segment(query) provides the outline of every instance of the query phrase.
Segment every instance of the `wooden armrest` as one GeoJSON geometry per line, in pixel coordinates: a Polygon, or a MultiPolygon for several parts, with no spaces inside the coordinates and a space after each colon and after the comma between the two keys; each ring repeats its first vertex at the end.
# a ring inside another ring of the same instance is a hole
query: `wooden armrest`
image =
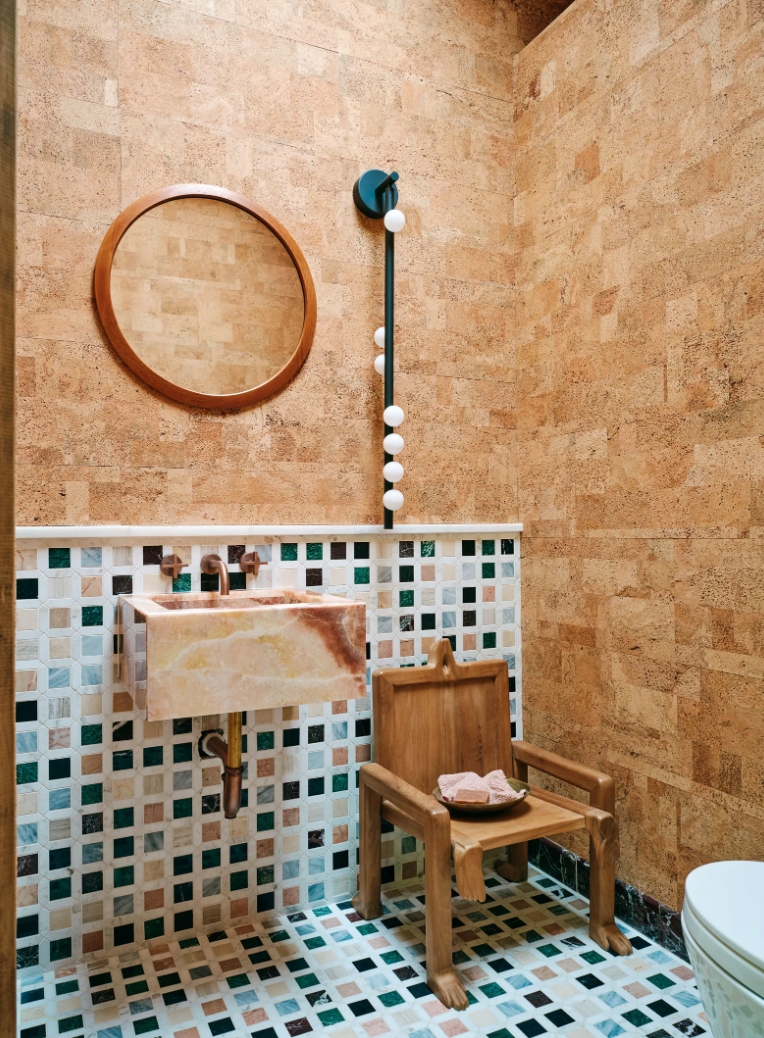
{"type": "Polygon", "coordinates": [[[586,828],[591,838],[596,858],[600,865],[615,865],[618,859],[619,853],[618,827],[612,814],[590,805],[586,805],[538,787],[531,786],[531,793],[538,798],[573,812],[582,814],[585,820],[586,828]]]}
{"type": "Polygon", "coordinates": [[[447,821],[450,827],[450,816],[448,810],[430,795],[425,794],[377,763],[366,763],[360,767],[360,783],[368,785],[384,799],[410,814],[423,826],[429,821],[447,821]]]}
{"type": "Polygon", "coordinates": [[[551,751],[536,747],[521,740],[512,741],[513,756],[520,762],[589,792],[591,805],[614,816],[615,810],[615,787],[613,778],[604,773],[563,757],[551,751]]]}

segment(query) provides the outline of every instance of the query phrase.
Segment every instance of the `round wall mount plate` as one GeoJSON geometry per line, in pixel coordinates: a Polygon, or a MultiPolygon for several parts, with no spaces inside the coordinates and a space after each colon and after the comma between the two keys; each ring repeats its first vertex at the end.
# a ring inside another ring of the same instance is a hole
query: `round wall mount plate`
{"type": "MultiPolygon", "coordinates": [[[[388,174],[380,170],[367,170],[355,183],[353,189],[353,196],[356,207],[367,217],[375,219],[383,218],[386,211],[383,207],[383,195],[377,195],[376,188],[387,178],[388,174]]],[[[393,184],[392,191],[392,208],[396,207],[398,200],[398,194],[397,187],[393,184]]]]}

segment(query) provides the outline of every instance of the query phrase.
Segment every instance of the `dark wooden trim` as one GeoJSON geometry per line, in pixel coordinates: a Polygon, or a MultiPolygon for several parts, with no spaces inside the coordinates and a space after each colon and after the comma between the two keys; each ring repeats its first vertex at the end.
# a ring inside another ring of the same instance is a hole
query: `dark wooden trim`
{"type": "Polygon", "coordinates": [[[14,503],[14,428],[15,280],[16,70],[15,66],[16,0],[0,0],[0,847],[0,1035],[9,1038],[16,1035],[16,936],[15,741],[15,586],[14,503]]]}
{"type": "Polygon", "coordinates": [[[311,348],[315,331],[317,310],[315,288],[308,264],[296,241],[281,223],[263,208],[235,191],[203,184],[179,184],[148,193],[131,204],[114,221],[104,237],[95,265],[94,284],[97,309],[106,334],[115,350],[131,370],[150,386],[170,398],[188,405],[212,409],[230,409],[248,406],[279,392],[291,381],[304,362],[311,348]],[[123,334],[116,317],[111,299],[111,274],[114,255],[121,239],[130,226],[141,216],[156,207],[171,200],[195,197],[213,199],[236,206],[259,220],[279,238],[295,264],[303,290],[304,304],[304,321],[300,340],[291,358],[273,377],[260,385],[244,392],[223,395],[203,394],[176,385],[151,369],[135,352],[123,334]]]}

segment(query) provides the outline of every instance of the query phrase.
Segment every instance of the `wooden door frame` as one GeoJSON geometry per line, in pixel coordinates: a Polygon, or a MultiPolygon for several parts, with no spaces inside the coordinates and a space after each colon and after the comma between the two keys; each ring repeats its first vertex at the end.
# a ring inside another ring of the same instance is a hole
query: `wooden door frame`
{"type": "Polygon", "coordinates": [[[16,70],[15,65],[16,31],[16,0],[0,0],[0,1037],[9,1038],[16,1036],[16,952],[15,725],[15,658],[14,431],[15,241],[16,70]]]}

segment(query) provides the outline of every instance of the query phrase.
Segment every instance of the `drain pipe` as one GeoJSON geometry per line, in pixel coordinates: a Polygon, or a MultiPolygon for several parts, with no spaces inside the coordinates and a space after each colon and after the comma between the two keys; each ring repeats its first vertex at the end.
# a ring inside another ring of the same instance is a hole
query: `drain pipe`
{"type": "Polygon", "coordinates": [[[241,804],[243,770],[242,761],[242,712],[234,712],[228,714],[228,743],[224,740],[219,732],[208,732],[201,737],[199,745],[200,752],[203,757],[218,757],[224,764],[223,779],[223,805],[225,819],[234,819],[238,814],[241,804]]]}

